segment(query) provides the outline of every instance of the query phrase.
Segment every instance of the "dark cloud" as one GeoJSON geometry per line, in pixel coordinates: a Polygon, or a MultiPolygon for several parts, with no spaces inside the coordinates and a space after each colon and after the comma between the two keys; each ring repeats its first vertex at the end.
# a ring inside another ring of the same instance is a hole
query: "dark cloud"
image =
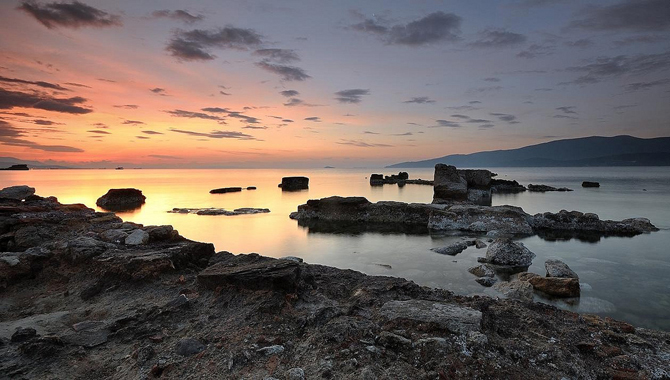
{"type": "Polygon", "coordinates": [[[282,119],[282,122],[289,123],[293,123],[294,121],[295,120],[287,119],[282,119]]]}
{"type": "Polygon", "coordinates": [[[243,50],[260,45],[262,42],[262,36],[252,29],[246,29],[227,26],[227,27],[210,30],[195,29],[190,31],[177,30],[165,49],[173,56],[183,60],[211,60],[216,57],[210,51],[214,48],[243,50]]]}
{"type": "Polygon", "coordinates": [[[551,88],[538,88],[534,89],[534,91],[538,91],[545,92],[553,91],[553,89],[551,88]]]}
{"type": "Polygon", "coordinates": [[[126,120],[122,122],[122,124],[127,125],[144,125],[145,123],[141,121],[133,120],[126,120]]]}
{"type": "Polygon", "coordinates": [[[238,112],[230,112],[228,115],[229,117],[236,118],[240,119],[249,124],[256,124],[260,122],[258,118],[245,115],[238,112]]]}
{"type": "Polygon", "coordinates": [[[568,41],[564,43],[566,46],[580,48],[585,48],[590,47],[594,45],[593,41],[587,38],[583,38],[585,39],[580,39],[573,41],[568,41]]]}
{"type": "Polygon", "coordinates": [[[449,115],[454,118],[467,120],[472,119],[469,116],[460,114],[451,114],[453,115],[449,115]]]}
{"type": "Polygon", "coordinates": [[[639,35],[637,36],[633,36],[625,38],[620,40],[614,41],[614,45],[618,47],[641,44],[650,44],[660,42],[664,42],[668,40],[668,37],[663,36],[659,35],[639,35]]]}
{"type": "Polygon", "coordinates": [[[252,136],[241,132],[233,131],[225,131],[215,130],[209,133],[205,133],[185,130],[175,129],[171,129],[170,131],[178,133],[185,134],[193,136],[204,137],[212,139],[229,139],[252,140],[257,140],[252,136]]]}
{"type": "Polygon", "coordinates": [[[555,46],[549,45],[531,44],[527,49],[517,53],[516,57],[522,58],[531,59],[539,57],[546,56],[553,54],[555,50],[555,46]]]}
{"type": "Polygon", "coordinates": [[[319,118],[321,117],[313,116],[315,117],[308,117],[304,119],[304,120],[308,121],[319,122],[323,121],[319,118]]]}
{"type": "Polygon", "coordinates": [[[182,159],[181,157],[169,155],[151,154],[153,155],[148,155],[148,157],[150,157],[162,159],[173,159],[178,160],[182,159]]]}
{"type": "Polygon", "coordinates": [[[241,128],[244,129],[251,129],[264,130],[269,128],[266,126],[262,126],[248,125],[241,128]]]}
{"type": "Polygon", "coordinates": [[[460,27],[462,18],[452,13],[445,13],[440,11],[432,13],[420,19],[404,24],[399,24],[388,27],[380,24],[376,21],[371,19],[367,19],[360,23],[352,25],[352,29],[359,31],[375,34],[380,36],[382,40],[389,44],[413,46],[418,46],[436,43],[452,41],[456,41],[460,39],[460,27]]]}
{"type": "Polygon", "coordinates": [[[279,63],[288,63],[300,60],[299,56],[294,50],[288,49],[283,49],[271,48],[269,49],[260,49],[255,51],[252,55],[260,56],[264,58],[264,60],[271,61],[279,63]]]}
{"type": "Polygon", "coordinates": [[[354,103],[352,104],[360,103],[362,96],[371,94],[369,89],[346,89],[348,90],[343,90],[335,93],[337,101],[341,103],[354,103]]]}
{"type": "Polygon", "coordinates": [[[483,119],[470,119],[465,122],[470,123],[477,124],[484,123],[491,123],[491,120],[483,119]]]}
{"type": "Polygon", "coordinates": [[[290,98],[285,104],[284,102],[284,106],[290,106],[288,107],[295,106],[301,106],[305,104],[303,100],[296,98],[290,98]]]}
{"type": "Polygon", "coordinates": [[[553,118],[562,119],[570,119],[575,120],[579,118],[577,117],[568,115],[560,114],[556,114],[558,115],[554,115],[553,118]]]}
{"type": "Polygon", "coordinates": [[[413,97],[409,100],[403,101],[403,103],[407,103],[426,104],[435,103],[435,100],[429,99],[431,98],[424,96],[420,96],[422,97],[413,97]]]}
{"type": "Polygon", "coordinates": [[[457,128],[461,128],[463,126],[462,125],[456,122],[444,120],[445,119],[440,119],[436,120],[437,125],[433,126],[431,126],[432,128],[439,127],[457,128]]]}
{"type": "Polygon", "coordinates": [[[468,92],[473,93],[484,93],[502,90],[504,88],[501,86],[487,86],[483,87],[474,88],[468,91],[468,92]]]}
{"type": "Polygon", "coordinates": [[[465,105],[461,106],[453,106],[445,107],[445,109],[455,110],[460,111],[467,111],[478,110],[479,108],[468,105],[465,105]]]}
{"type": "Polygon", "coordinates": [[[577,107],[575,106],[564,106],[562,107],[558,107],[555,109],[561,111],[565,114],[577,114],[577,112],[573,110],[577,107]]]}
{"type": "Polygon", "coordinates": [[[140,132],[145,134],[152,135],[160,135],[164,134],[164,133],[156,131],[148,130],[144,130],[140,132]]]}
{"type": "Polygon", "coordinates": [[[64,84],[77,87],[88,88],[92,88],[89,86],[77,83],[71,82],[67,82],[64,84]]]}
{"type": "Polygon", "coordinates": [[[260,61],[262,62],[257,62],[256,65],[264,70],[280,76],[283,81],[303,81],[307,79],[312,78],[304,70],[298,67],[275,64],[271,63],[266,60],[260,61]]]}
{"type": "Polygon", "coordinates": [[[379,133],[370,131],[364,131],[363,134],[378,135],[379,135],[379,133]]]}
{"type": "Polygon", "coordinates": [[[515,4],[515,6],[523,8],[528,8],[548,6],[566,3],[573,1],[571,0],[522,0],[515,4]]]}
{"type": "Polygon", "coordinates": [[[479,48],[495,48],[516,46],[527,41],[527,37],[521,34],[512,32],[502,29],[488,29],[479,33],[479,39],[469,44],[471,46],[479,48]]]}
{"type": "Polygon", "coordinates": [[[150,89],[150,91],[156,94],[162,95],[166,95],[166,89],[157,87],[155,88],[150,89]]]}
{"type": "Polygon", "coordinates": [[[299,92],[295,90],[285,90],[280,92],[281,95],[287,97],[294,97],[299,95],[299,92]]]}
{"type": "Polygon", "coordinates": [[[107,135],[111,134],[110,132],[102,130],[89,130],[86,132],[90,133],[103,135],[107,135]]]}
{"type": "Polygon", "coordinates": [[[509,124],[518,124],[519,122],[516,116],[514,115],[502,113],[490,113],[490,115],[498,117],[499,120],[507,122],[509,124]]]}
{"type": "Polygon", "coordinates": [[[656,54],[642,54],[634,56],[621,55],[613,57],[601,57],[597,58],[591,62],[578,66],[568,67],[565,71],[583,73],[585,74],[573,81],[560,83],[563,84],[588,84],[597,83],[604,79],[623,76],[621,75],[641,74],[659,71],[664,71],[670,69],[670,52],[656,54]]]}
{"type": "Polygon", "coordinates": [[[496,77],[488,77],[483,79],[485,80],[483,81],[492,82],[501,82],[501,79],[496,77]]]}
{"type": "Polygon", "coordinates": [[[103,123],[95,123],[91,125],[95,126],[97,128],[108,129],[109,127],[109,126],[103,123]]]}
{"type": "Polygon", "coordinates": [[[52,125],[63,125],[63,123],[60,123],[49,120],[48,120],[35,119],[31,122],[37,125],[51,126],[52,125]]]}
{"type": "Polygon", "coordinates": [[[604,31],[661,31],[670,30],[670,1],[664,0],[625,0],[616,4],[605,6],[595,6],[589,7],[580,13],[584,17],[572,22],[571,26],[584,29],[604,31]]]}
{"type": "Polygon", "coordinates": [[[135,136],[136,138],[145,140],[150,139],[150,137],[142,136],[135,136]]]}
{"type": "Polygon", "coordinates": [[[207,107],[200,109],[203,111],[213,113],[227,113],[231,112],[226,108],[214,107],[207,107]]]}
{"type": "Polygon", "coordinates": [[[77,105],[86,102],[86,99],[81,97],[61,98],[57,98],[44,94],[28,93],[17,91],[10,91],[0,88],[0,109],[11,109],[15,107],[31,108],[64,113],[79,114],[85,114],[93,111],[89,109],[77,105]]]}
{"type": "Polygon", "coordinates": [[[31,149],[53,152],[73,153],[84,152],[84,150],[75,147],[58,145],[44,145],[28,140],[23,139],[29,131],[16,128],[6,121],[0,120],[0,144],[8,146],[14,146],[25,147],[31,149]]]}
{"type": "Polygon", "coordinates": [[[229,96],[233,94],[222,91],[219,91],[219,94],[227,96],[229,96]]]}
{"type": "Polygon", "coordinates": [[[480,104],[483,102],[479,101],[475,100],[476,101],[470,101],[467,103],[472,104],[480,104]]]}
{"type": "Polygon", "coordinates": [[[45,88],[57,90],[62,91],[70,91],[70,90],[61,86],[60,85],[42,81],[30,81],[19,79],[0,76],[0,82],[12,83],[23,84],[34,85],[45,88]]]}
{"type": "Polygon", "coordinates": [[[117,108],[132,109],[136,109],[140,107],[137,105],[129,104],[125,104],[127,105],[114,105],[113,107],[117,108]]]}
{"type": "Polygon", "coordinates": [[[152,12],[152,16],[156,18],[167,18],[184,22],[190,24],[204,20],[204,15],[193,15],[188,12],[184,10],[173,10],[175,11],[167,10],[159,10],[152,12]]]}
{"type": "Polygon", "coordinates": [[[406,132],[404,133],[392,134],[392,136],[411,136],[414,134],[411,132],[406,132]]]}
{"type": "Polygon", "coordinates": [[[55,2],[44,4],[39,4],[33,1],[25,1],[17,8],[32,16],[49,29],[61,26],[61,27],[76,28],[89,26],[95,27],[121,26],[120,16],[110,14],[80,2],[74,1],[69,3],[63,2],[55,2]]]}
{"type": "Polygon", "coordinates": [[[349,145],[353,146],[366,148],[381,147],[392,147],[392,145],[375,143],[368,143],[361,140],[351,140],[341,139],[340,141],[335,143],[342,145],[349,145]]]}
{"type": "Polygon", "coordinates": [[[642,90],[646,90],[650,88],[665,85],[670,83],[670,79],[663,79],[654,81],[646,82],[638,82],[629,84],[624,86],[627,92],[633,92],[642,90]]]}
{"type": "Polygon", "coordinates": [[[225,119],[221,117],[207,114],[199,112],[195,112],[177,109],[176,110],[164,111],[174,117],[191,118],[196,118],[208,120],[224,121],[225,119]]]}
{"type": "Polygon", "coordinates": [[[496,126],[493,124],[483,124],[478,126],[479,129],[488,129],[493,128],[496,126]]]}

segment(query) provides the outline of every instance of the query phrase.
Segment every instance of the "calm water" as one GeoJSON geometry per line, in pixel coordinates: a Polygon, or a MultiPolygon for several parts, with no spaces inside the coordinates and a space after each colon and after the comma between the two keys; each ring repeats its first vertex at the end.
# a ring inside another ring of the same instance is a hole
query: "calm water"
{"type": "MultiPolygon", "coordinates": [[[[110,188],[133,187],[141,189],[147,197],[147,203],[136,212],[119,214],[123,219],[145,224],[171,224],[189,239],[215,243],[216,249],[239,253],[255,252],[268,256],[278,257],[290,255],[301,257],[307,262],[353,269],[370,274],[400,276],[424,285],[449,289],[460,294],[493,293],[477,284],[467,271],[485,251],[472,247],[455,257],[436,254],[429,248],[447,245],[460,238],[451,236],[365,233],[355,235],[310,233],[287,216],[308,199],[334,195],[367,197],[370,201],[393,200],[408,202],[431,202],[432,187],[419,185],[370,187],[367,178],[373,172],[391,174],[393,170],[369,169],[354,170],[324,169],[297,171],[283,170],[62,170],[0,171],[0,188],[23,183],[35,187],[39,195],[56,195],[62,203],[83,203],[93,208],[96,200],[110,188]],[[187,208],[217,207],[231,209],[242,207],[270,208],[271,214],[229,216],[204,216],[165,213],[174,207],[187,208]],[[276,187],[282,176],[303,175],[310,177],[309,191],[287,193],[276,187]],[[209,189],[229,186],[258,186],[256,191],[211,195],[209,189]]],[[[544,275],[544,261],[549,258],[560,258],[577,272],[584,287],[579,303],[570,305],[560,301],[541,300],[571,310],[611,316],[644,327],[670,330],[670,168],[496,168],[500,178],[517,180],[524,185],[530,183],[570,187],[576,191],[567,193],[527,193],[494,197],[493,203],[521,206],[529,213],[566,209],[597,213],[602,219],[621,219],[640,216],[649,218],[662,231],[630,238],[604,238],[595,244],[576,241],[549,242],[534,236],[522,240],[537,256],[529,271],[544,275]],[[582,180],[600,181],[600,189],[582,189],[582,180]]],[[[433,169],[409,170],[410,178],[432,179],[433,169]]]]}

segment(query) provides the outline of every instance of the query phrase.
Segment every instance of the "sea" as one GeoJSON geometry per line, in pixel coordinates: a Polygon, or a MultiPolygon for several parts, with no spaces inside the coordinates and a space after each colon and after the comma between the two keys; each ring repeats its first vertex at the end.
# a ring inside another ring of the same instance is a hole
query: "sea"
{"type": "MultiPolygon", "coordinates": [[[[117,213],[125,220],[146,225],[172,225],[184,236],[193,240],[213,243],[217,251],[228,251],[236,254],[253,252],[272,257],[297,256],[306,262],[356,270],[367,274],[402,277],[422,285],[446,289],[461,295],[496,295],[492,289],[480,286],[466,269],[477,265],[477,257],[484,256],[486,249],[469,248],[454,257],[434,253],[431,248],[448,245],[462,238],[449,234],[417,234],[362,232],[319,233],[298,225],[289,215],[308,200],[332,196],[362,196],[374,202],[384,200],[431,203],[433,192],[432,186],[418,185],[370,187],[369,177],[371,173],[395,174],[398,169],[367,168],[363,169],[127,169],[121,170],[108,169],[0,171],[0,187],[25,184],[36,188],[36,194],[43,196],[55,196],[63,203],[80,203],[95,208],[96,199],[112,188],[132,187],[142,190],[147,199],[144,206],[132,212],[117,213]],[[174,208],[205,208],[209,207],[232,209],[244,207],[267,208],[272,211],[266,214],[219,216],[167,213],[174,208]],[[278,186],[283,176],[306,176],[310,179],[308,191],[284,192],[278,186]],[[256,186],[256,190],[210,195],[211,188],[256,186]]],[[[636,326],[670,331],[670,167],[582,167],[576,168],[495,168],[498,178],[516,180],[522,184],[540,184],[575,189],[571,192],[524,193],[493,196],[493,205],[517,205],[529,213],[557,212],[563,209],[596,213],[603,219],[619,220],[632,217],[648,217],[661,231],[630,237],[608,237],[587,241],[576,240],[548,241],[536,236],[519,239],[537,255],[528,271],[545,275],[544,261],[554,257],[568,264],[580,277],[583,292],[578,300],[549,299],[536,295],[536,301],[548,303],[560,308],[582,313],[591,313],[626,321],[636,326]],[[600,188],[581,188],[584,180],[600,182],[600,188]]],[[[433,179],[433,168],[407,170],[411,179],[433,179]]]]}

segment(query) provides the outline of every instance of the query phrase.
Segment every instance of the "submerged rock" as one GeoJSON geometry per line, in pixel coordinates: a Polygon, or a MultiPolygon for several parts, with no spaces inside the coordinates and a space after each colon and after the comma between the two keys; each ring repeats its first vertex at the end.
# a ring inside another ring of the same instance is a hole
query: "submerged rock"
{"type": "Polygon", "coordinates": [[[213,194],[218,194],[234,192],[241,192],[243,188],[239,187],[227,187],[225,188],[219,188],[210,190],[210,193],[213,194]]]}
{"type": "Polygon", "coordinates": [[[564,187],[560,188],[558,188],[546,185],[539,185],[529,184],[527,188],[529,192],[549,192],[553,191],[562,192],[569,192],[574,190],[567,188],[564,187]]]}
{"type": "Polygon", "coordinates": [[[34,195],[35,191],[35,188],[24,185],[14,186],[3,188],[0,192],[0,198],[10,199],[17,200],[21,201],[30,196],[34,195]]]}
{"type": "Polygon", "coordinates": [[[468,248],[467,247],[471,244],[469,244],[465,242],[458,242],[448,246],[442,247],[432,248],[431,251],[433,251],[437,253],[442,254],[454,256],[468,248]]]}
{"type": "Polygon", "coordinates": [[[145,202],[146,196],[143,195],[141,190],[130,188],[124,188],[120,189],[111,189],[104,195],[98,199],[96,203],[100,208],[111,211],[129,211],[141,207],[145,202]]]}
{"type": "Polygon", "coordinates": [[[309,185],[309,178],[300,176],[294,177],[282,177],[281,187],[283,191],[295,191],[299,190],[308,189],[309,185]]]}
{"type": "Polygon", "coordinates": [[[536,255],[527,248],[520,242],[515,242],[508,238],[498,238],[489,245],[486,255],[486,262],[497,265],[521,267],[531,266],[532,262],[536,255]]]}

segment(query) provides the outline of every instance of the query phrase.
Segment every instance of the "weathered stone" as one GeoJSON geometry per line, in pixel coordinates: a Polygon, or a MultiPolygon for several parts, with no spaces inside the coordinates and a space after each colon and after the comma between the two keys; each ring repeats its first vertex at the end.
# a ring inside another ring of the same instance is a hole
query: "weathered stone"
{"type": "Polygon", "coordinates": [[[525,281],[501,281],[493,285],[493,289],[499,292],[507,298],[514,299],[527,302],[531,302],[533,299],[533,286],[529,282],[525,281]]]}
{"type": "Polygon", "coordinates": [[[196,339],[192,338],[184,338],[179,341],[176,348],[176,353],[182,356],[191,356],[199,353],[205,350],[206,346],[196,339]]]}
{"type": "Polygon", "coordinates": [[[379,335],[376,340],[378,344],[384,347],[395,349],[401,349],[411,347],[412,343],[411,340],[396,334],[386,331],[382,331],[379,335]]]}
{"type": "Polygon", "coordinates": [[[380,314],[388,320],[395,320],[402,319],[425,323],[433,323],[444,329],[454,333],[464,334],[470,331],[479,331],[482,316],[481,312],[470,308],[456,305],[430,301],[418,300],[409,300],[407,301],[390,301],[385,303],[380,310],[380,314]]]}
{"type": "Polygon", "coordinates": [[[156,242],[169,241],[180,237],[178,232],[170,225],[161,225],[159,226],[147,226],[144,230],[148,233],[150,238],[150,242],[156,242]]]}
{"type": "Polygon", "coordinates": [[[57,253],[71,262],[76,263],[93,258],[105,252],[106,251],[115,247],[113,244],[101,241],[91,237],[84,236],[80,236],[65,242],[65,250],[59,249],[57,253]]]}
{"type": "Polygon", "coordinates": [[[140,229],[136,229],[126,237],[125,242],[126,245],[139,245],[146,244],[149,242],[150,236],[147,232],[140,229]]]}
{"type": "Polygon", "coordinates": [[[294,191],[299,190],[308,189],[309,185],[309,178],[305,177],[283,177],[281,185],[282,191],[294,191]]]}
{"type": "Polygon", "coordinates": [[[384,178],[383,174],[371,174],[370,177],[370,185],[373,186],[379,186],[384,184],[384,178]]]}
{"type": "Polygon", "coordinates": [[[489,170],[481,169],[459,169],[458,172],[466,181],[468,188],[489,189],[490,187],[492,174],[489,170]]]}
{"type": "Polygon", "coordinates": [[[553,259],[545,260],[546,277],[570,278],[574,278],[579,279],[578,275],[566,264],[562,261],[553,259]]]}
{"type": "Polygon", "coordinates": [[[480,277],[474,280],[476,281],[476,282],[485,287],[490,287],[497,283],[497,279],[493,277],[480,277]]]}
{"type": "Polygon", "coordinates": [[[569,192],[574,190],[568,188],[562,187],[564,188],[558,188],[546,185],[539,185],[529,184],[527,188],[529,192],[550,192],[554,191],[559,192],[569,192]]]}
{"type": "Polygon", "coordinates": [[[103,321],[96,321],[86,320],[88,321],[84,321],[76,323],[71,327],[77,332],[81,331],[94,330],[98,330],[105,326],[105,322],[103,321]]]}
{"type": "Polygon", "coordinates": [[[28,340],[38,335],[34,328],[28,328],[30,327],[26,328],[19,328],[12,334],[11,338],[11,342],[23,342],[28,340]]]}
{"type": "Polygon", "coordinates": [[[303,369],[298,367],[294,368],[292,368],[287,371],[287,380],[305,380],[305,374],[303,369]]]}
{"type": "Polygon", "coordinates": [[[466,198],[468,202],[479,205],[487,206],[491,206],[492,202],[492,194],[490,189],[468,188],[466,198]]]}
{"type": "Polygon", "coordinates": [[[454,166],[442,164],[435,164],[434,185],[434,193],[433,202],[438,203],[443,201],[460,200],[466,200],[468,187],[466,179],[462,177],[454,166]]]}
{"type": "Polygon", "coordinates": [[[230,216],[250,214],[268,213],[271,211],[266,208],[239,208],[232,211],[221,208],[173,208],[173,210],[167,212],[170,213],[178,213],[182,214],[189,213],[199,215],[203,215],[216,216],[221,215],[230,216]]]}
{"type": "Polygon", "coordinates": [[[285,350],[284,346],[280,345],[274,345],[270,346],[264,347],[258,349],[257,352],[268,356],[280,354],[284,352],[285,350]]]}
{"type": "Polygon", "coordinates": [[[587,181],[583,181],[582,186],[582,187],[589,188],[596,188],[600,187],[600,186],[599,182],[587,181]]]}
{"type": "Polygon", "coordinates": [[[498,238],[492,243],[488,247],[486,255],[486,262],[498,265],[523,267],[531,265],[535,254],[528,249],[520,242],[516,242],[506,238],[498,238]]]}
{"type": "Polygon", "coordinates": [[[3,188],[0,192],[0,198],[12,199],[21,201],[28,197],[33,195],[35,192],[35,188],[24,185],[19,186],[14,186],[3,188]]]}
{"type": "Polygon", "coordinates": [[[219,188],[210,190],[210,193],[213,194],[218,194],[236,192],[241,192],[243,188],[239,187],[227,187],[225,188],[219,188]]]}
{"type": "Polygon", "coordinates": [[[512,180],[492,179],[490,184],[491,186],[492,193],[505,194],[512,193],[516,193],[523,192],[527,190],[524,186],[519,184],[516,180],[512,180]]]}
{"type": "Polygon", "coordinates": [[[429,230],[450,230],[482,233],[496,230],[502,233],[515,234],[532,234],[533,230],[529,222],[532,218],[519,207],[507,206],[496,206],[492,207],[473,205],[454,205],[444,210],[434,210],[431,214],[428,223],[429,230]]]}
{"type": "Polygon", "coordinates": [[[60,337],[62,341],[68,344],[80,346],[90,348],[98,346],[107,342],[109,334],[109,331],[105,329],[94,329],[92,330],[87,330],[81,331],[74,333],[65,335],[60,337]]]}
{"type": "Polygon", "coordinates": [[[143,195],[141,190],[130,188],[123,188],[121,189],[111,189],[104,195],[97,200],[96,204],[103,209],[111,211],[126,211],[135,209],[140,207],[145,203],[146,197],[143,195]]]}
{"type": "Polygon", "coordinates": [[[484,265],[479,265],[468,269],[468,272],[478,277],[494,277],[495,275],[495,271],[489,265],[483,264],[484,265]]]}
{"type": "Polygon", "coordinates": [[[128,237],[128,233],[124,230],[120,229],[111,229],[102,232],[99,236],[103,241],[113,243],[121,243],[125,241],[126,237],[128,237]]]}
{"type": "Polygon", "coordinates": [[[552,296],[559,297],[578,297],[580,294],[580,289],[579,280],[575,278],[569,278],[547,277],[536,276],[528,279],[528,281],[533,287],[535,289],[552,296]]]}
{"type": "Polygon", "coordinates": [[[437,253],[442,254],[454,256],[463,251],[469,246],[466,242],[458,242],[448,246],[442,247],[432,248],[431,251],[433,251],[437,253]]]}
{"type": "Polygon", "coordinates": [[[475,242],[475,245],[477,249],[487,248],[487,244],[483,241],[479,239],[478,238],[475,242]]]}
{"type": "Polygon", "coordinates": [[[631,236],[646,232],[659,231],[647,218],[637,218],[627,219],[620,221],[600,220],[597,214],[589,213],[584,213],[577,211],[570,211],[562,210],[557,213],[553,213],[547,212],[534,215],[531,219],[531,223],[534,229],[539,231],[546,230],[571,231],[584,232],[594,232],[606,235],[612,235],[631,236]]]}
{"type": "Polygon", "coordinates": [[[230,262],[222,261],[207,268],[198,275],[198,281],[203,285],[211,289],[224,285],[231,285],[251,289],[263,289],[292,292],[297,288],[300,277],[300,264],[293,261],[262,258],[256,255],[257,259],[247,263],[242,262],[233,266],[230,262]]]}

